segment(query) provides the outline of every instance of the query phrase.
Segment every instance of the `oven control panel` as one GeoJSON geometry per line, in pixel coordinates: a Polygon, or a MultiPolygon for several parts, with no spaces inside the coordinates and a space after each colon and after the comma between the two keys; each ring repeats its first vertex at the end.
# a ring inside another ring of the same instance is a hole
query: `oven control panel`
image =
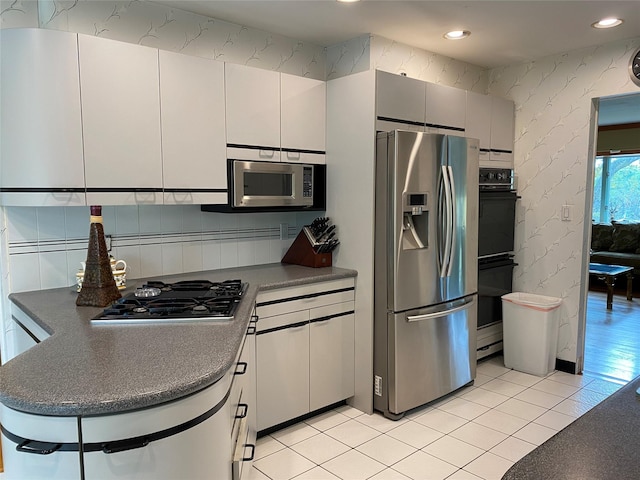
{"type": "Polygon", "coordinates": [[[511,190],[513,187],[513,170],[500,168],[480,168],[479,173],[479,184],[481,189],[492,189],[511,190]]]}

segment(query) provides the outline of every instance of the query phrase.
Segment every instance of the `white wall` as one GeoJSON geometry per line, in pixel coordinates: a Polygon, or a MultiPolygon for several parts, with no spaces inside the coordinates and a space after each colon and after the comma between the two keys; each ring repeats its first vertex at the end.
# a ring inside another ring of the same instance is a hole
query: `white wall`
{"type": "Polygon", "coordinates": [[[515,171],[518,178],[518,192],[522,197],[517,212],[515,290],[559,297],[563,299],[559,337],[558,359],[581,363],[582,340],[579,330],[584,325],[587,278],[583,267],[588,261],[591,211],[585,208],[591,204],[589,184],[594,154],[590,149],[592,99],[599,97],[640,91],[629,79],[627,68],[632,51],[640,45],[640,37],[553,56],[524,64],[495,69],[490,72],[489,93],[514,100],[516,106],[515,171]],[[572,205],[572,221],[564,222],[559,219],[562,204],[572,205]]]}

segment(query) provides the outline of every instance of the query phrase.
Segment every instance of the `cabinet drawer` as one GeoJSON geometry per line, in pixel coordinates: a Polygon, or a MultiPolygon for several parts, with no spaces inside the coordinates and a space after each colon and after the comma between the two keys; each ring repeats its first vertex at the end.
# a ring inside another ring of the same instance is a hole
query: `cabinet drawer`
{"type": "Polygon", "coordinates": [[[316,293],[323,293],[329,291],[346,288],[354,287],[354,278],[345,278],[341,279],[328,281],[322,281],[293,287],[262,291],[258,292],[256,303],[258,304],[271,301],[287,299],[299,296],[316,293]]]}
{"type": "Polygon", "coordinates": [[[329,305],[323,306],[311,309],[309,317],[311,322],[314,322],[314,320],[322,319],[328,317],[330,317],[347,312],[353,312],[355,307],[355,301],[348,301],[329,305]]]}
{"type": "Polygon", "coordinates": [[[268,330],[281,328],[303,322],[308,322],[310,318],[309,315],[309,310],[304,310],[276,315],[269,317],[259,317],[257,324],[257,332],[259,333],[268,330]]]}
{"type": "Polygon", "coordinates": [[[308,297],[300,297],[289,300],[279,301],[277,303],[258,305],[256,309],[261,320],[273,316],[303,310],[349,301],[354,299],[354,290],[347,290],[334,293],[324,294],[308,297]]]}
{"type": "Polygon", "coordinates": [[[257,313],[261,319],[272,316],[302,310],[354,300],[355,294],[353,278],[308,285],[259,293],[256,302],[257,313]]]}

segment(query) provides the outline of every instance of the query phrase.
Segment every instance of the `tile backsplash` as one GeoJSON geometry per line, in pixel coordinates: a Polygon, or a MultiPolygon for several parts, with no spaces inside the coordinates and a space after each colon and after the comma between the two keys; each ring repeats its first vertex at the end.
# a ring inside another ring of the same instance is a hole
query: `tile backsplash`
{"type": "MultiPolygon", "coordinates": [[[[299,231],[323,212],[226,214],[201,211],[198,205],[184,206],[103,206],[104,231],[113,257],[127,261],[127,278],[138,278],[259,264],[279,262],[299,231]],[[281,224],[286,224],[287,238],[281,238],[281,224]]],[[[3,269],[7,293],[70,286],[76,283],[75,275],[86,258],[89,229],[89,207],[4,207],[5,229],[3,233],[7,247],[8,269],[3,269]]]]}

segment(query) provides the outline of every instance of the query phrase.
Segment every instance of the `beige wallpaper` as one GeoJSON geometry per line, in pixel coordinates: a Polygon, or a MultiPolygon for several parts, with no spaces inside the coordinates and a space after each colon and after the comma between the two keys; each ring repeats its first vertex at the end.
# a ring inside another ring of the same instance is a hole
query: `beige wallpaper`
{"type": "Polygon", "coordinates": [[[325,53],[322,47],[279,35],[167,7],[159,4],[136,0],[123,1],[103,0],[98,1],[56,0],[0,0],[0,28],[36,27],[76,32],[188,54],[324,80],[325,76],[325,53]]]}
{"type": "Polygon", "coordinates": [[[408,76],[433,83],[442,84],[480,93],[486,93],[487,83],[488,78],[486,69],[444,56],[396,42],[380,36],[374,35],[371,42],[371,68],[382,70],[395,74],[404,73],[408,76]]]}
{"type": "Polygon", "coordinates": [[[514,99],[516,107],[515,164],[519,193],[522,197],[517,213],[516,244],[516,262],[520,265],[515,269],[514,290],[562,298],[558,358],[575,362],[581,349],[577,346],[579,322],[583,319],[581,295],[586,290],[586,279],[582,272],[582,264],[588,261],[588,237],[592,186],[586,183],[591,178],[592,158],[590,152],[591,112],[592,100],[599,97],[640,91],[629,79],[627,68],[632,51],[640,45],[640,37],[545,58],[534,62],[497,69],[490,71],[489,93],[514,99]],[[563,204],[571,205],[572,221],[560,221],[560,211],[563,204]]]}

